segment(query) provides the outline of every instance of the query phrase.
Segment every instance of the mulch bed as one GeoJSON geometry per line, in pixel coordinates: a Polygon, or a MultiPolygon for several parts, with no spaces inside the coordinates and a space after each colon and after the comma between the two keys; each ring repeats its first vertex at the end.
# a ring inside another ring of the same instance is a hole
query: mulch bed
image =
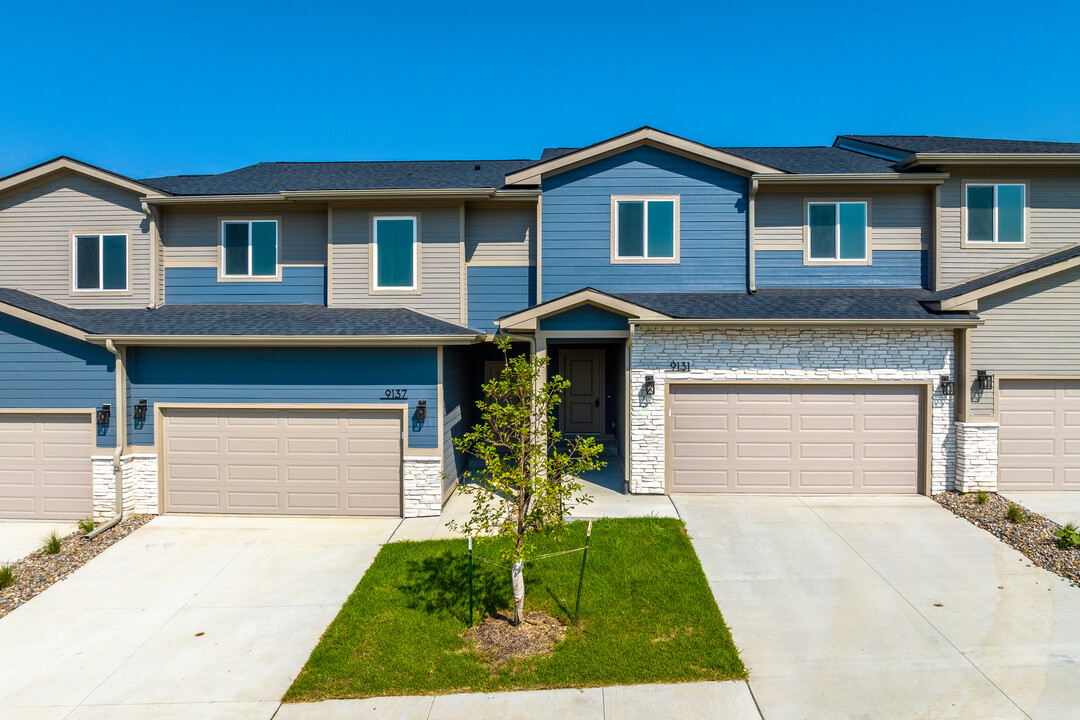
{"type": "Polygon", "coordinates": [[[0,591],[0,618],[42,592],[53,584],[62,580],[100,553],[152,519],[153,515],[126,515],[121,522],[90,541],[83,540],[84,533],[78,531],[63,538],[61,549],[57,554],[51,555],[39,550],[11,564],[15,577],[14,585],[0,591]]]}
{"type": "Polygon", "coordinates": [[[978,504],[975,493],[964,494],[951,491],[932,496],[936,501],[959,516],[986,530],[1026,556],[1036,565],[1064,578],[1074,585],[1080,587],[1080,549],[1073,548],[1063,549],[1057,547],[1057,540],[1052,533],[1061,527],[1049,519],[1023,508],[1028,520],[1022,523],[1015,523],[1005,518],[1005,514],[1012,502],[997,494],[988,493],[986,504],[978,504]]]}
{"type": "Polygon", "coordinates": [[[463,636],[472,641],[478,651],[494,666],[502,666],[514,659],[526,658],[538,656],[550,656],[555,646],[565,638],[567,629],[559,620],[544,612],[529,612],[524,615],[522,625],[514,626],[512,618],[501,614],[485,619],[483,623],[465,632],[463,636]]]}

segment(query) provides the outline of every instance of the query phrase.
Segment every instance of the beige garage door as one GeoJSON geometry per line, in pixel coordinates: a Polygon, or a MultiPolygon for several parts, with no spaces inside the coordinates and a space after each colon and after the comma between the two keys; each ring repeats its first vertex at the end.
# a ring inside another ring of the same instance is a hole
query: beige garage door
{"type": "Polygon", "coordinates": [[[374,411],[313,411],[173,409],[163,413],[165,508],[166,512],[323,515],[401,515],[402,418],[397,414],[374,411]]]}
{"type": "Polygon", "coordinates": [[[734,386],[684,385],[670,388],[669,488],[672,492],[821,493],[917,493],[920,461],[920,389],[913,386],[756,386],[734,386]]]}
{"type": "Polygon", "coordinates": [[[1080,380],[1032,381],[1002,380],[999,389],[999,489],[1004,490],[1080,490],[1080,380]]]}
{"type": "Polygon", "coordinates": [[[20,414],[16,415],[0,415],[0,518],[17,519],[78,519],[91,516],[92,508],[92,474],[90,457],[94,446],[93,428],[89,415],[20,414]]]}

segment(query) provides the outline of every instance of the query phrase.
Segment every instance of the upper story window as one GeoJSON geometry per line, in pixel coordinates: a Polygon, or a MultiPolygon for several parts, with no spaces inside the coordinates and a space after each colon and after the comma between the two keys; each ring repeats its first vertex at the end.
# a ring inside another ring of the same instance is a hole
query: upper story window
{"type": "Polygon", "coordinates": [[[1026,184],[985,183],[969,183],[965,185],[966,219],[966,243],[1025,243],[1025,226],[1026,184]]]}
{"type": "Polygon", "coordinates": [[[78,291],[126,291],[128,278],[128,236],[124,234],[76,234],[73,239],[73,290],[78,291]]]}
{"type": "Polygon", "coordinates": [[[869,261],[868,224],[868,203],[864,201],[819,202],[807,202],[807,220],[809,231],[807,250],[807,257],[810,261],[853,262],[865,262],[869,261]]]}
{"type": "Polygon", "coordinates": [[[262,279],[278,277],[278,222],[274,220],[224,220],[222,224],[222,258],[221,263],[222,277],[232,279],[241,278],[258,278],[262,279]]]}
{"type": "Polygon", "coordinates": [[[611,262],[616,263],[677,263],[679,259],[680,241],[679,234],[680,196],[611,196],[611,262]]]}
{"type": "Polygon", "coordinates": [[[373,218],[373,240],[372,245],[373,289],[393,291],[418,291],[418,253],[417,230],[418,220],[417,216],[408,216],[377,216],[373,218]]]}

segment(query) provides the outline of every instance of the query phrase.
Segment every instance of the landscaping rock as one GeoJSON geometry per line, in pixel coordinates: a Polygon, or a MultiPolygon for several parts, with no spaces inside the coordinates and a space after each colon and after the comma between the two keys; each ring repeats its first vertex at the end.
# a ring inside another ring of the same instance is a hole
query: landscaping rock
{"type": "Polygon", "coordinates": [[[11,565],[15,578],[14,585],[0,591],[0,618],[42,592],[53,584],[65,578],[101,552],[152,519],[153,515],[128,515],[117,525],[89,541],[83,539],[85,533],[78,531],[63,538],[61,549],[57,554],[47,554],[41,549],[11,565]]]}
{"type": "Polygon", "coordinates": [[[974,493],[964,494],[950,491],[931,496],[939,503],[959,516],[988,531],[1026,556],[1036,565],[1064,578],[1074,585],[1080,587],[1080,550],[1074,548],[1062,549],[1057,546],[1057,538],[1052,534],[1061,526],[1025,508],[1026,521],[1018,523],[1008,520],[1006,516],[1009,506],[1016,504],[997,494],[987,493],[987,502],[979,504],[974,493]]]}

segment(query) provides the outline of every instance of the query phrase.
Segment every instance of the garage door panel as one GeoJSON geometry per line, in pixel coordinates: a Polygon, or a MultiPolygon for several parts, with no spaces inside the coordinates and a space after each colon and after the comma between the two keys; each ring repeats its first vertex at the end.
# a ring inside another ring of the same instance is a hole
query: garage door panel
{"type": "Polygon", "coordinates": [[[167,512],[195,512],[344,515],[385,514],[400,515],[401,493],[401,413],[370,411],[246,410],[205,409],[176,411],[184,422],[173,425],[173,411],[165,410],[163,425],[167,441],[165,491],[167,512]],[[222,451],[213,455],[213,462],[199,450],[214,442],[222,451]],[[194,421],[199,415],[206,420],[202,424],[194,421]]]}
{"type": "Polygon", "coordinates": [[[1080,463],[1080,380],[1001,380],[999,388],[999,489],[1004,490],[1061,490],[1078,488],[1077,468],[1080,463]]]}
{"type": "Polygon", "coordinates": [[[759,386],[717,385],[685,386],[673,385],[669,391],[671,417],[669,428],[670,491],[675,492],[917,492],[920,465],[920,388],[916,386],[847,385],[759,386]]]}
{"type": "Polygon", "coordinates": [[[27,519],[75,519],[87,517],[92,513],[92,482],[91,455],[94,449],[94,430],[89,414],[20,413],[0,417],[0,518],[27,519]]]}

